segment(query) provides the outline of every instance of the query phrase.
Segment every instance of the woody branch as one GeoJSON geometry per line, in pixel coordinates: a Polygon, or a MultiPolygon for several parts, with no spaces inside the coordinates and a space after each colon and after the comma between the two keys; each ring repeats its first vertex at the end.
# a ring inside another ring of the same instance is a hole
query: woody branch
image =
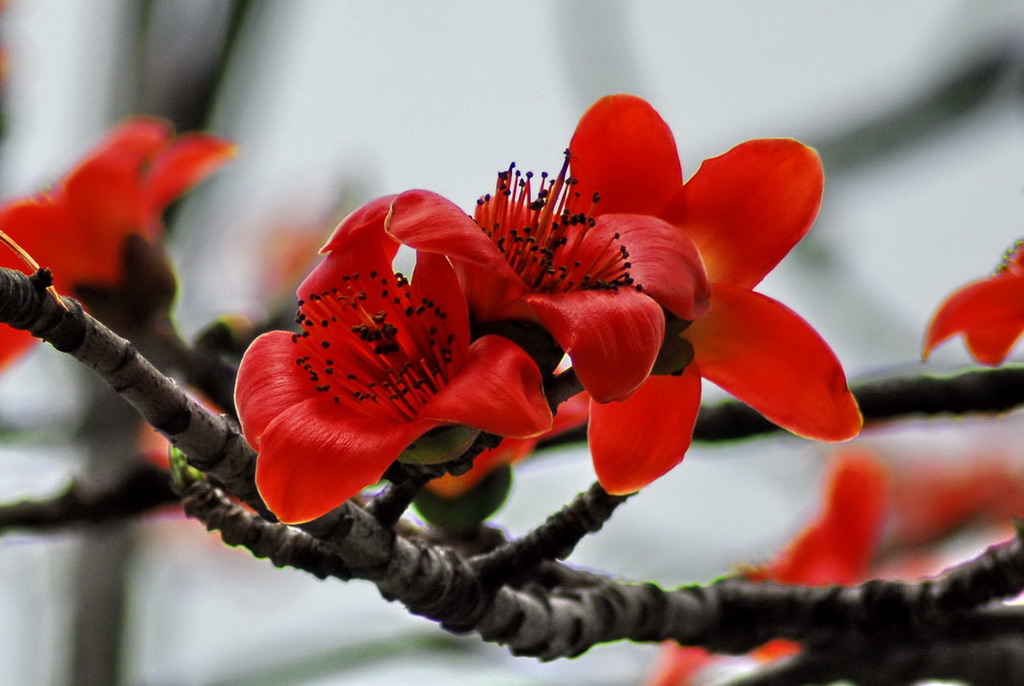
{"type": "MultiPolygon", "coordinates": [[[[191,464],[209,475],[224,491],[207,482],[194,482],[183,491],[186,510],[233,544],[244,546],[279,565],[297,566],[319,576],[373,580],[384,595],[454,631],[476,631],[484,640],[507,644],[514,653],[550,659],[578,654],[598,643],[615,640],[654,641],[670,639],[723,652],[744,652],[775,636],[821,645],[837,645],[846,638],[883,634],[894,638],[890,650],[910,650],[925,641],[940,642],[962,636],[967,626],[975,639],[995,648],[1024,630],[1024,620],[1014,614],[995,614],[979,607],[1024,590],[1024,547],[1019,536],[932,581],[913,583],[875,581],[849,588],[807,588],[727,579],[712,584],[665,591],[652,584],[630,584],[595,575],[563,575],[572,582],[544,584],[542,574],[529,575],[570,552],[578,538],[598,528],[620,501],[597,492],[585,494],[566,509],[520,541],[470,561],[444,546],[395,532],[362,507],[349,503],[298,530],[278,525],[262,507],[252,482],[255,455],[229,421],[206,411],[116,335],[67,298],[60,305],[45,294],[49,283],[45,271],[30,277],[11,270],[0,270],[0,320],[33,333],[92,368],[186,454],[191,464]],[[227,499],[228,492],[255,508],[263,517],[251,514],[227,499]],[[517,584],[504,583],[518,574],[517,584]]],[[[1002,377],[995,372],[970,377],[971,385],[1002,377]]],[[[898,395],[899,385],[886,390],[898,395]]]]}

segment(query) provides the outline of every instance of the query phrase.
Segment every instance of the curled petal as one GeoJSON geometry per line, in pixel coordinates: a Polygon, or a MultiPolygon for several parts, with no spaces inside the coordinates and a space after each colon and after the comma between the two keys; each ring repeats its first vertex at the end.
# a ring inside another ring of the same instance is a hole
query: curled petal
{"type": "Polygon", "coordinates": [[[641,388],[624,401],[602,404],[591,401],[588,439],[598,479],[604,489],[612,494],[627,494],[639,490],[667,472],[681,461],[690,444],[701,398],[701,375],[695,364],[691,364],[678,376],[651,376],[641,388]]]}
{"type": "Polygon", "coordinates": [[[1024,330],[1024,277],[1012,276],[998,276],[970,284],[953,294],[940,308],[933,317],[925,337],[924,354],[925,360],[935,347],[957,334],[965,334],[966,342],[973,357],[982,364],[997,365],[1004,360],[1024,330]]]}
{"type": "Polygon", "coordinates": [[[823,191],[823,172],[820,159],[814,150],[796,141],[787,139],[764,139],[744,142],[721,156],[704,161],[698,170],[659,216],[685,230],[698,248],[712,282],[751,288],[760,282],[807,232],[817,215],[823,191]]]}
{"type": "Polygon", "coordinates": [[[519,299],[528,290],[521,279],[495,278],[495,271],[475,264],[457,261],[453,264],[465,294],[475,321],[482,323],[504,318],[504,306],[519,299]]]}
{"type": "Polygon", "coordinates": [[[191,187],[211,174],[236,155],[238,147],[228,142],[210,135],[196,133],[181,136],[153,162],[147,178],[148,206],[150,213],[157,214],[191,187]]]}
{"type": "Polygon", "coordinates": [[[807,322],[780,303],[760,294],[722,284],[714,284],[710,312],[692,324],[683,335],[692,344],[703,375],[780,426],[798,435],[823,441],[842,441],[856,436],[862,427],[862,418],[855,399],[849,390],[844,372],[833,352],[807,322]]]}
{"type": "Polygon", "coordinates": [[[534,314],[572,360],[575,371],[584,388],[599,402],[607,402],[626,397],[640,386],[650,373],[664,339],[665,322],[663,310],[654,300],[631,288],[620,288],[616,290],[589,290],[550,294],[528,294],[523,298],[534,314]]]}
{"type": "Polygon", "coordinates": [[[385,223],[394,195],[389,195],[372,200],[351,213],[337,226],[325,245],[320,249],[320,253],[330,253],[337,256],[340,264],[351,273],[355,272],[369,260],[375,265],[390,265],[398,250],[399,244],[389,237],[385,231],[385,223]]]}
{"type": "Polygon", "coordinates": [[[668,126],[656,111],[643,99],[630,95],[621,94],[603,97],[588,109],[579,122],[570,144],[572,175],[579,181],[575,190],[587,199],[596,193],[601,197],[592,214],[625,213],[657,215],[682,185],[682,171],[674,138],[668,126]]]}
{"type": "Polygon", "coordinates": [[[643,287],[643,293],[682,319],[691,321],[703,315],[708,309],[709,285],[701,258],[692,242],[676,227],[658,218],[645,215],[609,214],[599,217],[584,239],[584,244],[598,245],[611,243],[614,235],[619,235],[617,242],[628,249],[629,272],[632,278],[643,287]]]}
{"type": "Polygon", "coordinates": [[[421,410],[421,416],[443,423],[461,424],[499,435],[517,437],[537,436],[552,427],[552,412],[542,391],[540,373],[535,363],[523,350],[507,339],[493,335],[480,337],[470,345],[465,363],[445,387],[421,410]]]}
{"type": "Polygon", "coordinates": [[[256,450],[260,449],[262,436],[269,425],[279,414],[290,412],[295,407],[317,395],[308,377],[295,363],[296,355],[292,334],[284,331],[272,331],[261,335],[250,345],[240,364],[235,390],[235,401],[243,433],[247,441],[256,450]]]}
{"type": "Polygon", "coordinates": [[[455,204],[438,194],[422,190],[410,190],[395,197],[387,223],[387,231],[398,241],[418,250],[446,255],[453,261],[465,262],[487,268],[498,278],[518,281],[519,277],[512,271],[501,252],[475,221],[455,204]]]}
{"type": "Polygon", "coordinates": [[[280,413],[266,428],[261,438],[256,469],[256,485],[268,508],[284,523],[293,524],[311,520],[325,514],[368,486],[377,482],[403,449],[423,433],[442,423],[425,420],[407,423],[391,422],[381,418],[341,413],[332,402],[316,396],[280,413]]]}

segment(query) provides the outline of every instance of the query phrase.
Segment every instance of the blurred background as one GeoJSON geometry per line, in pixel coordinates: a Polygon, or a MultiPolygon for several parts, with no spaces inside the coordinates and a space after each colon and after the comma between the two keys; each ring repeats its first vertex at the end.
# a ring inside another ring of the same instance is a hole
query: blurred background
{"type": "MultiPolygon", "coordinates": [[[[555,171],[580,114],[602,94],[630,91],[651,101],[675,132],[687,177],[705,160],[753,137],[792,137],[818,147],[826,167],[826,193],[818,225],[759,289],[802,313],[833,346],[854,381],[897,371],[920,372],[920,342],[933,309],[955,288],[989,274],[1024,231],[1024,6],[1016,0],[797,1],[710,3],[671,0],[375,3],[335,0],[8,0],[0,16],[4,69],[0,191],[4,200],[38,190],[62,176],[121,117],[143,113],[167,117],[181,130],[201,128],[238,142],[239,159],[187,197],[168,217],[169,235],[182,286],[175,315],[186,337],[227,312],[260,319],[315,259],[315,248],[345,212],[378,195],[414,188],[434,189],[468,209],[512,160],[522,169],[555,171]]],[[[123,636],[114,646],[123,683],[151,685],[400,683],[521,684],[640,684],[657,654],[656,646],[603,645],[578,658],[544,665],[467,637],[455,637],[383,600],[370,583],[319,581],[230,549],[171,509],[133,525],[117,566],[82,566],[82,532],[8,533],[0,537],[0,683],[79,684],[75,654],[92,620],[80,607],[113,608],[123,636]]],[[[818,506],[823,468],[837,448],[779,437],[693,449],[681,466],[628,503],[572,560],[579,565],[667,585],[706,580],[772,555],[818,506]]],[[[47,496],[88,470],[86,456],[66,442],[83,413],[82,371],[51,349],[39,349],[0,379],[0,424],[11,439],[0,444],[0,500],[47,496]]],[[[857,442],[893,460],[1007,453],[1019,420],[912,421],[871,430],[857,442]]],[[[584,446],[549,453],[517,468],[515,489],[497,521],[515,535],[538,523],[594,480],[584,446]]],[[[941,347],[925,369],[942,373],[969,364],[961,343],[941,347]]],[[[980,550],[977,536],[952,541],[950,558],[980,550]]],[[[103,540],[101,528],[83,535],[103,540]]]]}

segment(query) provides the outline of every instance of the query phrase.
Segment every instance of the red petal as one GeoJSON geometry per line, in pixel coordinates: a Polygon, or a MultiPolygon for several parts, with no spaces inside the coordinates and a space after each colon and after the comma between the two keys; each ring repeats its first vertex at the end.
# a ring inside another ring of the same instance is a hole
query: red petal
{"type": "Polygon", "coordinates": [[[495,278],[494,270],[474,264],[456,261],[453,265],[470,306],[474,321],[481,323],[502,319],[508,315],[504,312],[505,306],[519,299],[528,291],[521,279],[511,279],[495,278]]]}
{"type": "MultiPolygon", "coordinates": [[[[65,207],[54,203],[49,196],[42,195],[36,198],[15,201],[4,206],[0,211],[0,227],[43,267],[51,269],[58,292],[70,295],[73,291],[73,285],[84,277],[96,274],[114,280],[118,272],[118,265],[113,255],[94,253],[76,230],[76,225],[65,207]]],[[[0,265],[28,273],[32,271],[16,256],[6,248],[0,251],[0,265]]]]}
{"type": "Polygon", "coordinates": [[[113,254],[120,260],[120,247],[127,233],[138,233],[152,239],[157,226],[143,189],[143,176],[145,169],[167,144],[172,134],[169,126],[165,121],[148,118],[137,118],[122,124],[107,136],[82,163],[67,176],[55,195],[55,202],[67,202],[78,224],[77,230],[90,245],[92,254],[113,254]]]}
{"type": "Polygon", "coordinates": [[[705,649],[697,647],[685,647],[672,642],[665,642],[663,646],[652,673],[643,686],[691,686],[697,683],[696,676],[707,667],[722,659],[713,655],[705,649]]]}
{"type": "Polygon", "coordinates": [[[722,284],[714,284],[710,312],[692,324],[682,335],[692,343],[703,376],[760,412],[770,420],[796,434],[817,440],[840,441],[857,436],[862,425],[862,418],[839,361],[824,341],[803,319],[780,303],[760,294],[722,284]]]}
{"type": "Polygon", "coordinates": [[[852,452],[843,455],[836,463],[830,473],[825,506],[816,521],[806,528],[776,560],[753,576],[788,584],[824,585],[857,583],[866,576],[885,520],[887,486],[884,467],[878,459],[868,453],[852,452]]]}
{"type": "MultiPolygon", "coordinates": [[[[444,256],[420,252],[417,257],[412,286],[413,301],[419,303],[425,299],[434,302],[437,309],[445,315],[444,324],[447,330],[453,338],[450,342],[440,341],[441,345],[445,346],[452,352],[452,365],[457,368],[465,358],[470,338],[469,315],[468,306],[460,285],[452,267],[444,256]]],[[[426,350],[430,341],[422,341],[421,349],[426,350]]]]}
{"type": "Polygon", "coordinates": [[[366,487],[379,481],[385,470],[409,444],[422,434],[441,423],[421,420],[409,423],[397,423],[374,417],[350,415],[339,411],[330,400],[316,396],[280,414],[266,428],[262,436],[256,470],[256,484],[268,508],[285,523],[293,524],[310,520],[327,513],[366,487]]]}
{"type": "Polygon", "coordinates": [[[6,325],[0,325],[0,371],[5,370],[35,344],[40,341],[26,331],[18,330],[6,325]]]}
{"type": "Polygon", "coordinates": [[[359,270],[367,258],[376,266],[385,264],[390,266],[399,248],[399,244],[390,238],[385,230],[385,222],[395,195],[389,195],[370,201],[348,215],[336,228],[320,252],[336,255],[340,264],[348,264],[344,268],[348,274],[359,270]]]}
{"type": "Polygon", "coordinates": [[[95,165],[117,167],[137,172],[157,155],[174,133],[167,121],[146,117],[137,117],[123,122],[114,129],[93,149],[89,155],[70,175],[73,175],[84,169],[95,165]]]}
{"type": "Polygon", "coordinates": [[[823,188],[823,172],[820,159],[814,150],[796,141],[784,139],[765,139],[746,142],[718,157],[706,160],[660,216],[685,230],[699,250],[712,282],[750,288],[759,283],[806,233],[817,215],[823,188]]]}
{"type": "Polygon", "coordinates": [[[441,423],[461,424],[499,435],[517,437],[536,436],[550,429],[552,422],[552,414],[542,390],[540,373],[534,361],[520,348],[507,339],[499,336],[484,336],[473,342],[468,351],[466,362],[449,382],[421,411],[421,416],[437,420],[441,423]]]}
{"type": "Polygon", "coordinates": [[[1016,344],[1024,330],[1024,325],[1017,323],[1013,323],[1005,327],[973,330],[964,333],[965,344],[973,358],[979,363],[992,366],[996,366],[1002,363],[1016,344]]]}
{"type": "Polygon", "coordinates": [[[470,216],[449,200],[432,192],[412,189],[395,197],[387,224],[387,231],[397,240],[418,250],[442,254],[454,261],[460,261],[481,266],[491,270],[496,278],[519,282],[519,277],[514,273],[497,247],[470,216]]]}
{"type": "Polygon", "coordinates": [[[654,300],[631,288],[620,288],[616,290],[590,290],[551,294],[529,294],[522,298],[571,359],[576,373],[585,389],[599,402],[607,402],[626,397],[640,386],[649,374],[663,342],[665,322],[661,308],[654,300]]]}
{"type": "Polygon", "coordinates": [[[284,331],[273,331],[260,335],[247,349],[240,364],[235,389],[235,401],[243,433],[246,439],[254,449],[259,449],[262,437],[268,425],[280,414],[289,412],[296,406],[318,395],[308,377],[296,364],[296,347],[292,340],[292,334],[284,331]]]}
{"type": "Polygon", "coordinates": [[[598,480],[606,491],[613,494],[627,494],[639,490],[667,472],[681,461],[690,444],[700,402],[701,390],[700,371],[691,363],[681,376],[653,376],[635,393],[624,401],[604,404],[592,402],[588,438],[598,480]]]}
{"type": "Polygon", "coordinates": [[[586,199],[596,192],[600,195],[595,214],[626,213],[657,215],[682,186],[682,171],[674,138],[667,124],[647,102],[635,96],[622,94],[604,97],[593,104],[582,117],[568,147],[572,155],[571,173],[579,181],[576,190],[586,199]]]}
{"type": "Polygon", "coordinates": [[[601,216],[585,236],[583,245],[611,244],[615,250],[619,244],[628,249],[629,272],[632,278],[644,288],[642,292],[682,319],[691,321],[706,313],[708,306],[709,286],[701,258],[691,240],[675,226],[654,217],[643,215],[611,214],[601,216]],[[614,243],[610,240],[614,234],[619,234],[618,242],[614,243]]]}
{"type": "Polygon", "coordinates": [[[1024,330],[1024,278],[1015,276],[998,276],[970,284],[954,293],[940,308],[933,317],[925,337],[924,355],[925,360],[937,345],[958,334],[965,334],[970,352],[979,363],[990,365],[998,365],[1004,360],[1024,330]]]}
{"type": "Polygon", "coordinates": [[[207,134],[195,133],[181,136],[153,162],[147,178],[148,206],[149,212],[156,215],[190,188],[211,174],[236,155],[237,146],[207,134]]]}
{"type": "Polygon", "coordinates": [[[74,276],[75,282],[86,282],[97,285],[112,286],[121,278],[124,242],[129,234],[147,235],[152,232],[147,230],[148,219],[145,215],[138,173],[131,174],[127,170],[107,167],[92,167],[68,178],[60,194],[53,198],[54,205],[62,205],[70,215],[75,235],[74,242],[88,246],[88,263],[82,265],[81,273],[74,276]]]}

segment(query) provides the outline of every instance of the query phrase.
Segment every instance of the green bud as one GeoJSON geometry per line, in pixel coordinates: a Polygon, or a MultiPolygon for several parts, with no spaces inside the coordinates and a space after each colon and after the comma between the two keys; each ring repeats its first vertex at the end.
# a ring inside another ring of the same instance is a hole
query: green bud
{"type": "Polygon", "coordinates": [[[512,481],[512,467],[506,463],[496,467],[471,489],[454,498],[445,498],[425,488],[416,497],[413,504],[419,514],[436,527],[452,534],[468,534],[474,531],[496,511],[501,507],[510,492],[512,481]]]}
{"type": "Polygon", "coordinates": [[[172,489],[180,493],[190,484],[204,479],[203,473],[188,464],[186,456],[180,449],[173,445],[169,445],[169,467],[171,478],[172,489]]]}
{"type": "Polygon", "coordinates": [[[481,432],[477,429],[460,425],[451,425],[436,428],[429,431],[418,438],[403,451],[397,458],[400,462],[416,464],[437,464],[451,461],[463,455],[481,432]]]}

